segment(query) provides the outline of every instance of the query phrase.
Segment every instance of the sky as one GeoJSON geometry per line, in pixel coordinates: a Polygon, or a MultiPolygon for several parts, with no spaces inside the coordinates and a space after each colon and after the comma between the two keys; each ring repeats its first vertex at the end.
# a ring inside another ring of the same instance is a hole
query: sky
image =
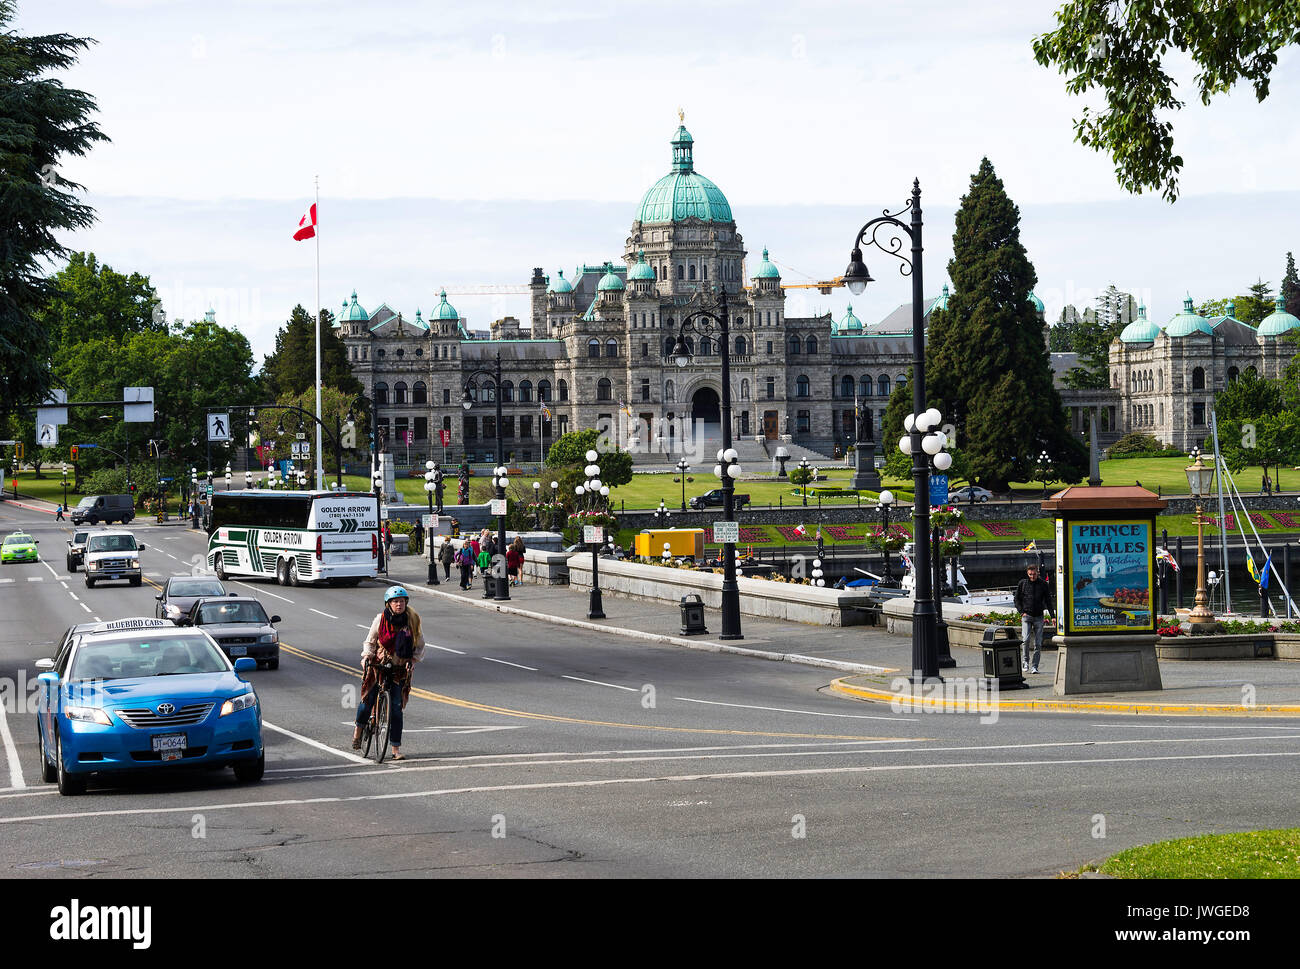
{"type": "MultiPolygon", "coordinates": [[[[1186,160],[1177,204],[1121,191],[1108,158],[1073,142],[1073,120],[1090,100],[1066,95],[1062,76],[1033,62],[1032,39],[1053,27],[1054,3],[858,2],[568,2],[369,0],[20,0],[16,29],[25,34],[66,32],[96,40],[63,81],[95,96],[107,142],[61,168],[99,213],[98,223],[61,241],[116,268],[150,275],[171,318],[197,319],[208,307],[248,336],[260,361],[295,303],[316,302],[315,246],[290,238],[319,181],[321,303],[335,311],[354,289],[368,310],[384,302],[408,316],[436,305],[440,288],[476,329],[505,314],[527,319],[526,283],[535,265],[548,272],[619,258],[641,196],[669,167],[679,107],[695,140],[695,168],[720,186],[730,202],[754,269],[766,245],[788,284],[842,274],[857,228],[883,210],[900,208],[919,177],[925,217],[924,289],[935,296],[946,279],[955,210],[983,156],[989,157],[1022,215],[1022,233],[1051,322],[1067,302],[1083,308],[1111,283],[1136,296],[1156,321],[1172,317],[1188,293],[1198,302],[1241,293],[1260,276],[1277,287],[1288,251],[1297,250],[1300,57],[1284,50],[1265,103],[1243,88],[1202,107],[1190,92],[1191,64],[1169,66],[1191,104],[1174,117],[1176,149],[1186,160]]],[[[869,323],[910,299],[910,283],[868,250],[874,285],[860,296],[789,290],[786,316],[853,311],[869,323]]]]}

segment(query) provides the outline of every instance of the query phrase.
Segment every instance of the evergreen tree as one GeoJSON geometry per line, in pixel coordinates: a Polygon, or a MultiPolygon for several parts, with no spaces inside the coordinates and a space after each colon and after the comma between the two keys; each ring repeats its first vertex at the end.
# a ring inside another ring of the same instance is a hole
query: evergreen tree
{"type": "Polygon", "coordinates": [[[1081,443],[1071,435],[1042,340],[1041,323],[1028,298],[1037,278],[1019,237],[1019,213],[989,161],[985,157],[957,211],[953,258],[947,268],[955,288],[946,308],[931,314],[927,375],[928,395],[956,430],[957,442],[969,461],[972,474],[983,486],[1000,491],[1011,481],[1032,479],[1031,463],[1040,451],[1047,450],[1064,481],[1078,481],[1086,470],[1087,455],[1081,443]]]}
{"type": "Polygon", "coordinates": [[[160,302],[148,276],[135,272],[125,275],[99,263],[94,253],[75,252],[71,254],[67,265],[51,278],[54,292],[40,316],[56,346],[66,346],[79,341],[100,338],[122,340],[133,334],[151,331],[166,332],[167,326],[160,302]]]}
{"type": "Polygon", "coordinates": [[[1297,274],[1295,262],[1292,252],[1288,252],[1285,271],[1280,288],[1280,294],[1283,298],[1285,311],[1300,318],[1300,278],[1297,274]]]}
{"type": "MultiPolygon", "coordinates": [[[[296,397],[315,386],[315,318],[300,304],[295,306],[287,323],[277,333],[275,351],[264,359],[262,374],[264,392],[269,400],[296,397]]],[[[350,395],[362,394],[363,386],[352,374],[345,345],[334,329],[332,313],[323,309],[321,316],[321,371],[323,384],[350,395]]]]}
{"type": "Polygon", "coordinates": [[[57,232],[87,227],[95,220],[92,208],[78,201],[74,193],[83,187],[64,178],[57,165],[67,156],[82,156],[106,137],[90,119],[96,108],[93,98],[78,90],[66,88],[50,73],[70,67],[91,41],[65,34],[24,37],[8,29],[15,16],[14,0],[0,0],[0,253],[0,418],[12,407],[44,399],[53,382],[50,366],[51,337],[38,315],[53,287],[44,277],[47,260],[66,251],[54,236],[57,232]]]}

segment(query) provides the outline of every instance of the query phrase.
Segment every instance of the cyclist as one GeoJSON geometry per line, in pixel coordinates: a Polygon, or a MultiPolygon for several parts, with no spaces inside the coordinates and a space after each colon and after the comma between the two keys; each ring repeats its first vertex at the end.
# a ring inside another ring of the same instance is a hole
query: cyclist
{"type": "Polygon", "coordinates": [[[352,743],[353,749],[360,749],[362,727],[369,715],[379,689],[380,665],[390,662],[394,665],[390,686],[391,742],[394,760],[405,759],[399,748],[402,736],[402,711],[409,697],[413,664],[421,660],[425,649],[420,617],[409,606],[409,594],[402,586],[392,586],[386,591],[384,609],[372,622],[363,646],[362,663],[363,672],[362,701],[358,706],[352,743]]]}

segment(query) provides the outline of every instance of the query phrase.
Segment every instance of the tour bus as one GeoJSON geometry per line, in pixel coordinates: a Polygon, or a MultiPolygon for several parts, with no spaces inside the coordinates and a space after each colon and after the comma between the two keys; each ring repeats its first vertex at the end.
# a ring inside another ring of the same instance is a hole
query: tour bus
{"type": "Polygon", "coordinates": [[[275,577],[281,585],[323,582],[355,586],[362,578],[378,576],[380,545],[378,497],[374,493],[356,492],[235,490],[213,495],[207,562],[218,577],[235,576],[275,577]]]}

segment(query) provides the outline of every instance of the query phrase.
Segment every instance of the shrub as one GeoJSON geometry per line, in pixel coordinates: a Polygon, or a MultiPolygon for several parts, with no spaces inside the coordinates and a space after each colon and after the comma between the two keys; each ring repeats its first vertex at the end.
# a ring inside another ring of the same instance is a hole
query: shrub
{"type": "Polygon", "coordinates": [[[1179,449],[1164,445],[1152,435],[1139,432],[1132,432],[1122,438],[1108,449],[1107,454],[1111,459],[1146,457],[1166,457],[1182,453],[1179,449]]]}

